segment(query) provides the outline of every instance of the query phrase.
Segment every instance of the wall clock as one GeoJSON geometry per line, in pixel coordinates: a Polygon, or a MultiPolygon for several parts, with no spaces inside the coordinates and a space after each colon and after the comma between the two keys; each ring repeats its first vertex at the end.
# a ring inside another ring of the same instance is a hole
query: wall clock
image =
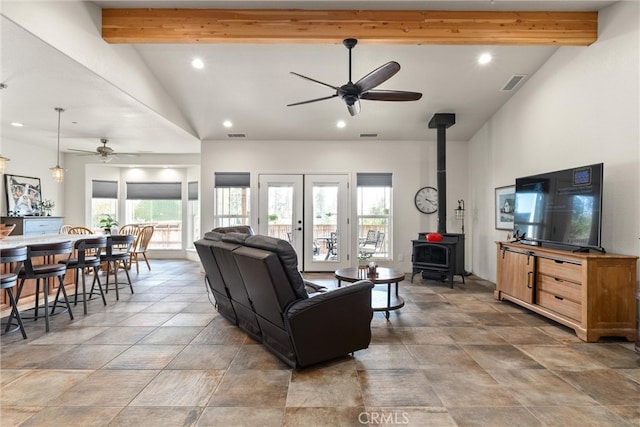
{"type": "Polygon", "coordinates": [[[416,208],[421,212],[426,214],[430,214],[436,212],[438,208],[438,190],[433,187],[428,186],[422,188],[418,190],[415,196],[414,201],[416,208]]]}

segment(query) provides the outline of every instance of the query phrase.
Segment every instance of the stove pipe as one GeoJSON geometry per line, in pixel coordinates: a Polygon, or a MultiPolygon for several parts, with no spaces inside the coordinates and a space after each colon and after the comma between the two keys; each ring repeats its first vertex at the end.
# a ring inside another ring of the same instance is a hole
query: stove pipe
{"type": "Polygon", "coordinates": [[[437,232],[441,234],[446,234],[446,144],[446,129],[455,124],[455,113],[435,113],[428,124],[429,129],[437,128],[437,175],[438,197],[438,223],[437,232]]]}

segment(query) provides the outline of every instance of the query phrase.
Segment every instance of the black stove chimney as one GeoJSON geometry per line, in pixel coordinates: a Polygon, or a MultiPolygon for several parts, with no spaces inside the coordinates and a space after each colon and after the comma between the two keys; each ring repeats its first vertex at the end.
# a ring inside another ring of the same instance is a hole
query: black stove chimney
{"type": "Polygon", "coordinates": [[[437,232],[441,234],[446,234],[446,144],[446,129],[455,124],[455,113],[435,113],[428,124],[429,129],[437,128],[437,175],[438,197],[438,225],[437,232]]]}

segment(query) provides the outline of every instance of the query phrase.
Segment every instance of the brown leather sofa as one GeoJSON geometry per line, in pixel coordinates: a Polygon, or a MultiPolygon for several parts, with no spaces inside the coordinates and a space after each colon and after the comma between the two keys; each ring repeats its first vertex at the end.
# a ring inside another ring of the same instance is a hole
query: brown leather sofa
{"type": "Polygon", "coordinates": [[[298,271],[296,252],[287,241],[271,237],[246,233],[240,233],[226,229],[217,229],[208,233],[195,244],[205,271],[207,284],[214,296],[217,309],[221,315],[260,342],[279,358],[292,367],[300,368],[339,357],[368,347],[371,337],[370,323],[372,318],[371,299],[372,282],[364,280],[345,287],[329,290],[304,280],[298,271]]]}

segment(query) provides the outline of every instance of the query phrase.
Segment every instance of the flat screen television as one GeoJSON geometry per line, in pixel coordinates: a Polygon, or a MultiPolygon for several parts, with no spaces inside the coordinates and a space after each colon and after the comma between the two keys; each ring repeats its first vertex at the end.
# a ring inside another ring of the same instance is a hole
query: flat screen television
{"type": "Polygon", "coordinates": [[[515,190],[514,225],[514,236],[525,242],[545,246],[566,247],[575,250],[586,250],[593,249],[604,251],[601,246],[603,163],[546,173],[516,179],[515,190]]]}

